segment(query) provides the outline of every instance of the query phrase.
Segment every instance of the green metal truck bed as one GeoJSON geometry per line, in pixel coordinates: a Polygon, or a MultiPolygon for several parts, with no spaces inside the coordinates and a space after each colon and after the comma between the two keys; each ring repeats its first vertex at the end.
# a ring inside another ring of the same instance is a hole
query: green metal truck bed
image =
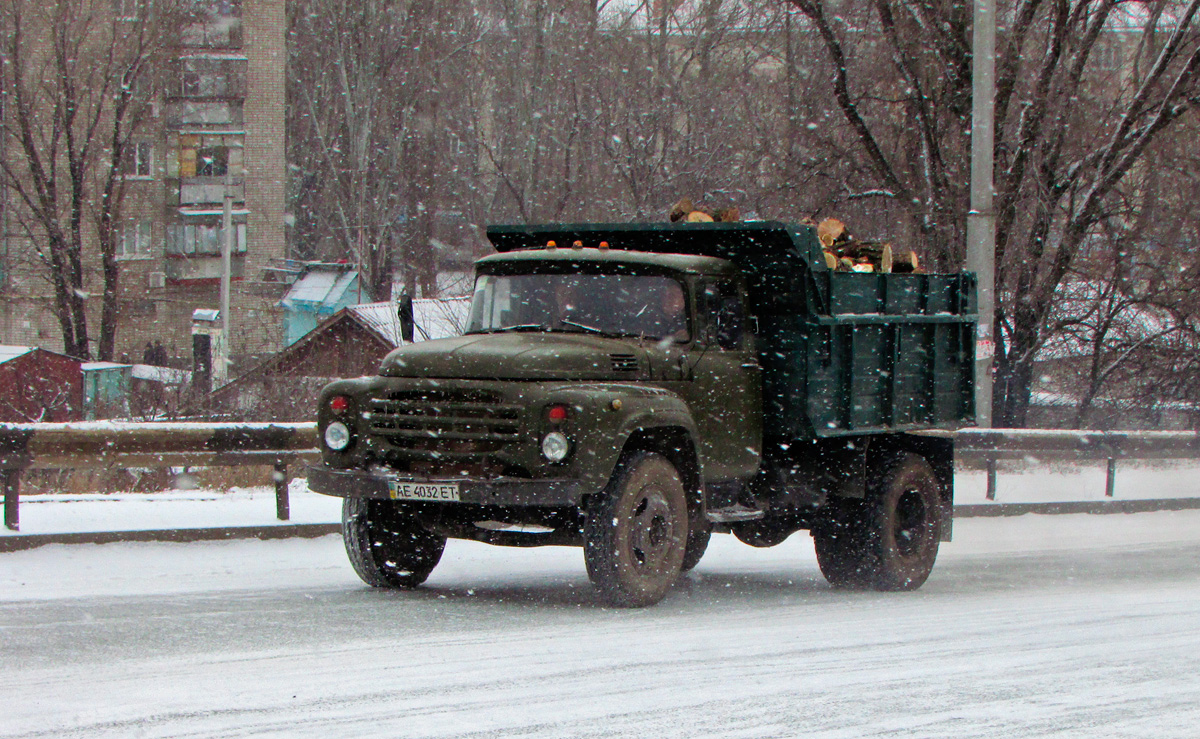
{"type": "Polygon", "coordinates": [[[491,227],[488,237],[500,252],[542,247],[550,240],[565,248],[577,241],[592,248],[604,241],[611,249],[714,256],[738,263],[748,282],[751,312],[759,319],[758,350],[763,371],[764,427],[773,441],[970,425],[974,421],[975,279],[973,273],[935,274],[895,274],[836,272],[828,269],[813,227],[772,222],[681,224],[585,224],[491,227]]]}

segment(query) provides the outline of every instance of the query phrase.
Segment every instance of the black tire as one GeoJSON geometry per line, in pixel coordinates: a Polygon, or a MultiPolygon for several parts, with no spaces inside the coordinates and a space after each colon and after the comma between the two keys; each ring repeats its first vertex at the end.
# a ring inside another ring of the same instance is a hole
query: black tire
{"type": "Polygon", "coordinates": [[[654,604],[662,599],[680,575],[688,542],[689,519],[685,491],[677,470],[666,458],[654,453],[638,452],[621,461],[612,481],[586,513],[584,553],[589,578],[609,604],[619,607],[640,607],[654,604]]]}
{"type": "Polygon", "coordinates": [[[827,511],[824,519],[812,529],[815,550],[820,570],[830,585],[839,588],[863,588],[869,586],[871,569],[869,559],[866,526],[868,516],[866,504],[862,501],[841,499],[831,499],[827,504],[827,511]]]}
{"type": "Polygon", "coordinates": [[[345,498],[342,511],[342,532],[347,553],[354,570],[364,582],[374,587],[391,588],[413,588],[424,582],[438,563],[443,552],[447,538],[432,533],[422,528],[411,514],[406,513],[393,501],[345,498]]]}
{"type": "Polygon", "coordinates": [[[697,566],[706,552],[712,533],[712,524],[706,520],[699,522],[693,519],[690,524],[684,556],[681,566],[681,572],[689,572],[697,566]]]}
{"type": "Polygon", "coordinates": [[[864,502],[841,500],[831,504],[829,515],[813,531],[818,563],[827,580],[836,587],[863,587],[883,591],[916,590],[926,581],[935,563],[941,534],[942,514],[939,481],[926,460],[914,454],[901,454],[889,460],[864,502]]]}

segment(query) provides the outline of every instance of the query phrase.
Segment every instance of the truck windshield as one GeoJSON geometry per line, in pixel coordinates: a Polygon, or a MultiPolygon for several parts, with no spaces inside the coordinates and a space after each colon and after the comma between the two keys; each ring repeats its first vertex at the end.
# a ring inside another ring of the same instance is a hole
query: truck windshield
{"type": "Polygon", "coordinates": [[[477,280],[466,333],[484,333],[508,331],[537,331],[570,332],[663,339],[685,342],[690,339],[684,288],[679,281],[666,276],[632,275],[531,274],[527,275],[480,275],[477,280]]]}

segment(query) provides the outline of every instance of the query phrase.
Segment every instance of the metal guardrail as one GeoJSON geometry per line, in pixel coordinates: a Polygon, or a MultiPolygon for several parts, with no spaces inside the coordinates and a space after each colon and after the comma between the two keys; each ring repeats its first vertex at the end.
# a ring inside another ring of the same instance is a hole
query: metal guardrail
{"type": "Polygon", "coordinates": [[[996,500],[997,461],[1008,459],[1049,459],[1075,461],[1107,461],[1106,498],[1114,497],[1115,479],[1118,462],[1122,460],[1179,459],[1200,458],[1200,433],[1188,431],[1116,431],[1013,429],[965,429],[946,434],[954,437],[956,460],[982,462],[987,466],[987,501],[996,500]]]}
{"type": "Polygon", "coordinates": [[[19,531],[20,475],[25,470],[40,469],[266,465],[274,467],[277,518],[285,521],[290,519],[287,469],[290,464],[319,459],[315,423],[139,423],[98,421],[75,423],[0,424],[0,485],[4,492],[4,523],[9,530],[19,531]]]}
{"type": "MultiPolygon", "coordinates": [[[[19,530],[19,482],[22,471],[33,469],[266,465],[274,467],[277,518],[289,520],[288,465],[319,459],[315,423],[241,424],[211,423],[132,423],[90,422],[61,424],[0,424],[0,484],[4,491],[4,524],[11,530],[19,530]]],[[[1106,496],[1112,499],[1117,465],[1120,460],[1200,458],[1200,435],[1195,432],[1023,430],[1019,429],[966,429],[954,432],[928,431],[920,434],[954,438],[957,461],[983,463],[987,470],[987,500],[995,500],[998,460],[1026,458],[1108,462],[1106,496]]]]}

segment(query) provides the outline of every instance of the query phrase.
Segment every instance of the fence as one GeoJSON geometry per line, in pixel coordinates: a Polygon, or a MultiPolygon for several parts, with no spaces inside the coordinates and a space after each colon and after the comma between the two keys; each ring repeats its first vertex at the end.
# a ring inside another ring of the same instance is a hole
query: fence
{"type": "Polygon", "coordinates": [[[955,440],[956,461],[984,463],[987,473],[987,500],[996,500],[997,461],[1005,459],[1049,459],[1075,461],[1103,461],[1107,463],[1105,497],[1113,498],[1118,461],[1123,460],[1189,459],[1200,458],[1200,436],[1196,432],[1152,431],[1091,431],[1016,429],[964,429],[950,434],[955,440]]]}
{"type": "Polygon", "coordinates": [[[19,530],[20,475],[24,470],[41,469],[217,466],[273,466],[277,517],[285,521],[290,518],[288,491],[288,466],[318,459],[315,424],[131,423],[94,422],[90,423],[0,425],[0,484],[4,491],[4,519],[6,528],[19,530]]]}
{"type": "MultiPolygon", "coordinates": [[[[288,465],[319,459],[315,424],[125,423],[96,422],[69,424],[0,425],[0,484],[4,490],[4,524],[11,530],[19,530],[20,474],[27,469],[266,465],[274,467],[277,518],[289,520],[288,465]]],[[[1200,458],[1200,435],[1194,432],[1021,430],[1007,429],[967,429],[955,432],[926,432],[922,434],[954,437],[957,460],[987,466],[987,500],[995,500],[998,460],[1034,457],[1040,460],[1107,461],[1106,497],[1112,498],[1119,460],[1181,459],[1200,458]]]]}

